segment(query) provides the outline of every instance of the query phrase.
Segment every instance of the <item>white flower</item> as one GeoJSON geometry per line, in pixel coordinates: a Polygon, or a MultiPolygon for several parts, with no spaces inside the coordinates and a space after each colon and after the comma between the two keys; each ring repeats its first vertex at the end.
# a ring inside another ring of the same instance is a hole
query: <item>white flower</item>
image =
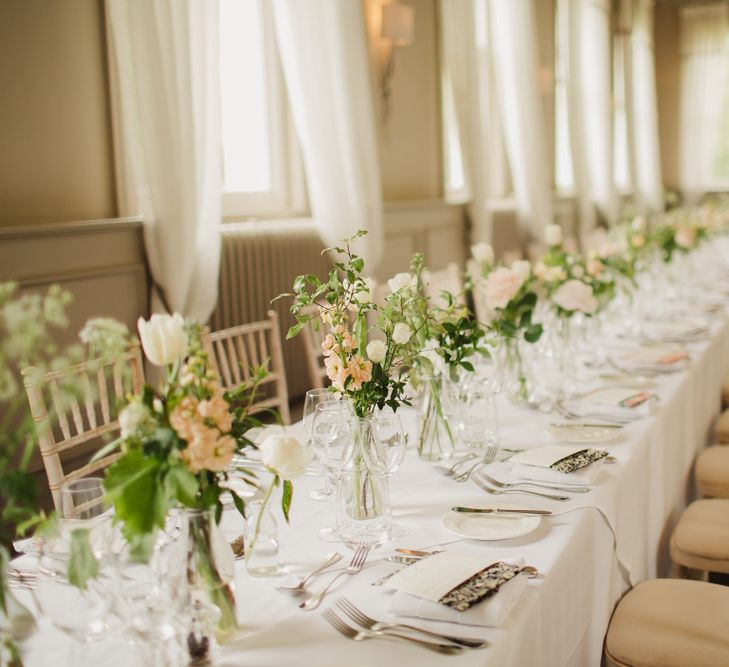
{"type": "Polygon", "coordinates": [[[437,340],[433,339],[429,339],[425,344],[423,349],[419,355],[430,361],[433,366],[433,373],[436,375],[441,374],[445,372],[445,363],[443,358],[437,351],[439,347],[437,340]]]}
{"type": "Polygon", "coordinates": [[[534,272],[538,279],[544,282],[560,282],[566,279],[566,274],[564,270],[561,266],[548,266],[540,261],[535,265],[534,272]]]}
{"type": "Polygon", "coordinates": [[[412,330],[407,324],[403,323],[397,323],[394,328],[392,337],[393,337],[394,342],[400,345],[405,345],[410,339],[412,335],[412,330]]]}
{"type": "Polygon", "coordinates": [[[370,303],[372,302],[372,293],[374,286],[374,281],[371,277],[363,278],[364,283],[364,287],[355,293],[354,297],[357,302],[361,304],[370,303]]]}
{"type": "Polygon", "coordinates": [[[588,314],[594,313],[597,309],[598,303],[593,294],[592,288],[586,284],[578,280],[569,280],[560,286],[555,292],[552,297],[553,301],[561,308],[568,311],[577,311],[588,314]]]}
{"type": "Polygon", "coordinates": [[[644,234],[646,230],[647,224],[646,219],[643,215],[638,215],[632,220],[631,225],[632,230],[637,233],[644,234]]]}
{"type": "Polygon", "coordinates": [[[530,262],[527,260],[517,260],[512,264],[511,269],[518,277],[525,281],[529,278],[531,270],[530,262]]]}
{"type": "Polygon", "coordinates": [[[174,363],[184,355],[188,346],[188,337],[184,327],[184,320],[178,312],[173,315],[166,315],[155,314],[147,321],[140,317],[138,321],[138,328],[143,349],[147,357],[152,364],[160,366],[174,363]]]}
{"type": "Polygon", "coordinates": [[[545,231],[545,240],[548,246],[558,246],[562,244],[562,230],[559,224],[551,224],[546,226],[545,231]]]}
{"type": "Polygon", "coordinates": [[[397,274],[387,282],[389,288],[392,293],[395,293],[403,289],[410,287],[414,287],[416,278],[409,273],[403,272],[397,274]]]}
{"type": "Polygon", "coordinates": [[[138,401],[134,401],[126,406],[120,411],[119,416],[120,434],[122,438],[126,438],[142,430],[151,420],[151,415],[146,405],[138,401]]]}
{"type": "Polygon", "coordinates": [[[500,267],[490,273],[486,281],[484,291],[485,301],[488,308],[493,311],[498,308],[506,308],[509,302],[516,296],[525,280],[514,270],[500,267]]]}
{"type": "Polygon", "coordinates": [[[381,363],[386,358],[387,346],[382,340],[374,340],[369,342],[366,348],[368,359],[374,363],[381,363]]]}
{"type": "Polygon", "coordinates": [[[584,276],[584,270],[582,266],[578,264],[577,264],[572,267],[572,273],[575,278],[580,279],[584,276]]]}
{"type": "Polygon", "coordinates": [[[471,248],[471,253],[474,259],[481,264],[485,264],[490,265],[494,263],[495,255],[493,247],[487,243],[483,242],[473,245],[471,248]]]}
{"type": "Polygon", "coordinates": [[[262,463],[286,480],[290,480],[300,476],[305,472],[307,465],[311,458],[311,452],[303,447],[295,437],[281,435],[270,435],[264,439],[259,448],[262,463]]]}

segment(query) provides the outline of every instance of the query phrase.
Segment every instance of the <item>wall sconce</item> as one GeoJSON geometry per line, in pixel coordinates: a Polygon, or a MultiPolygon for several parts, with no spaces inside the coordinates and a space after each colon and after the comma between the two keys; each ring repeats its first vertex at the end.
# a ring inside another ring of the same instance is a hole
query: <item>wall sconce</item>
{"type": "Polygon", "coordinates": [[[396,47],[412,45],[414,38],[414,27],[415,9],[411,6],[393,2],[382,6],[381,38],[389,42],[389,50],[383,70],[380,88],[383,105],[383,121],[387,122],[391,109],[391,100],[392,94],[391,81],[395,71],[395,53],[396,47]]]}

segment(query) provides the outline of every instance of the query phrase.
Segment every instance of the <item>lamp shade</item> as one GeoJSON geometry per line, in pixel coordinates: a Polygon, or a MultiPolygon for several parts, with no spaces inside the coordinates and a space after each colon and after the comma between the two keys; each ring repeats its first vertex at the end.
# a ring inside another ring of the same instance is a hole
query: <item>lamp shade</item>
{"type": "Polygon", "coordinates": [[[412,43],[414,36],[414,21],[415,11],[413,7],[408,5],[396,3],[391,3],[382,6],[382,19],[381,38],[392,40],[396,46],[404,46],[412,43]]]}

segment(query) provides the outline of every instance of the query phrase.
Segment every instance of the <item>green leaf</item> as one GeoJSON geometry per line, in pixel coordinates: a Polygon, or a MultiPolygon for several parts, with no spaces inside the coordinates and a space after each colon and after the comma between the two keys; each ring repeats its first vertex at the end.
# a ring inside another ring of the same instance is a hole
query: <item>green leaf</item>
{"type": "Polygon", "coordinates": [[[98,564],[91,549],[88,529],[76,529],[71,532],[70,552],[67,575],[69,583],[82,590],[86,589],[88,581],[95,578],[98,574],[98,564]]]}
{"type": "Polygon", "coordinates": [[[286,339],[289,340],[293,338],[298,335],[305,325],[305,323],[298,323],[290,327],[287,333],[286,339]]]}
{"type": "Polygon", "coordinates": [[[282,503],[281,505],[285,520],[289,524],[289,514],[293,496],[293,483],[289,480],[285,480],[283,484],[282,503]]]}
{"type": "Polygon", "coordinates": [[[228,490],[232,498],[234,504],[237,510],[241,516],[244,520],[246,519],[245,508],[245,504],[243,499],[239,496],[231,489],[228,490]]]}
{"type": "Polygon", "coordinates": [[[175,496],[181,503],[189,507],[194,507],[196,502],[199,485],[196,476],[186,467],[182,465],[171,466],[166,478],[171,484],[175,496]]]}
{"type": "Polygon", "coordinates": [[[154,459],[146,457],[140,450],[131,450],[108,468],[104,484],[110,499],[114,505],[116,516],[124,525],[125,536],[144,535],[153,532],[155,527],[163,528],[166,514],[166,503],[160,503],[157,497],[161,490],[158,481],[161,463],[154,459]]]}
{"type": "Polygon", "coordinates": [[[110,454],[121,445],[124,440],[123,438],[117,438],[117,439],[107,444],[98,450],[91,459],[90,464],[101,459],[110,454]]]}

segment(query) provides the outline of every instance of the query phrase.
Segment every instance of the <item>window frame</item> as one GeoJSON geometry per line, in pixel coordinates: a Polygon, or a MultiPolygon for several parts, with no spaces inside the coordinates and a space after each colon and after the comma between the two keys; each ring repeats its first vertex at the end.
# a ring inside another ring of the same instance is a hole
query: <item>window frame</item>
{"type": "Polygon", "coordinates": [[[301,152],[291,110],[276,41],[271,3],[259,0],[263,33],[262,38],[264,52],[266,103],[268,114],[268,141],[271,169],[271,189],[264,191],[251,192],[237,191],[225,191],[222,183],[222,210],[224,222],[278,218],[304,217],[309,213],[301,152]]]}

